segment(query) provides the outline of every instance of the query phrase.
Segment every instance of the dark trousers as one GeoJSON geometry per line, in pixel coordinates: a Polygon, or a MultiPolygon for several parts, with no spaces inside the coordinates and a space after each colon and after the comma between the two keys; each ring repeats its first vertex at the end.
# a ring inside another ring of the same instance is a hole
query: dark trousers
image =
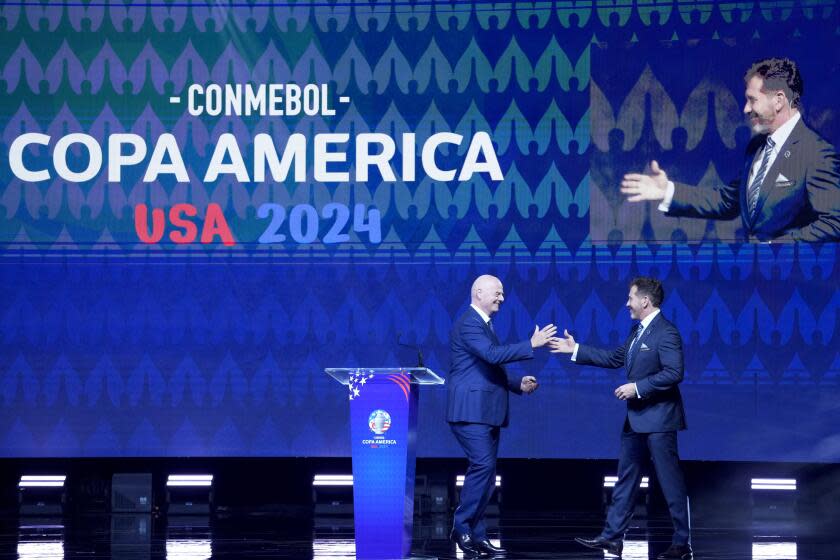
{"type": "Polygon", "coordinates": [[[478,541],[487,539],[486,526],[484,519],[485,511],[495,489],[496,463],[500,432],[500,427],[485,424],[465,423],[449,423],[452,431],[465,453],[469,463],[460,495],[460,502],[454,514],[453,530],[459,535],[468,534],[478,541]]]}
{"type": "Polygon", "coordinates": [[[675,530],[672,541],[674,545],[685,545],[690,543],[690,531],[689,508],[686,488],[682,471],[679,464],[677,441],[677,432],[641,433],[633,432],[626,420],[621,439],[621,448],[618,470],[618,481],[613,491],[611,502],[602,536],[609,539],[623,539],[630,523],[637,493],[642,477],[642,467],[650,457],[669,509],[672,522],[675,530]]]}

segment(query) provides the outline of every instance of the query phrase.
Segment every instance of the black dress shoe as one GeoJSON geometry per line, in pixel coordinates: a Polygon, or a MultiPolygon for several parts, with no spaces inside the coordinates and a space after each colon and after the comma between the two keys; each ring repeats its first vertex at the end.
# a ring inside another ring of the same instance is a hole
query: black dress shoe
{"type": "Polygon", "coordinates": [[[479,548],[476,543],[469,534],[458,534],[453,530],[450,535],[450,540],[455,543],[464,554],[465,558],[474,558],[487,557],[488,555],[479,548]]]}
{"type": "Polygon", "coordinates": [[[503,548],[495,546],[487,539],[479,541],[474,541],[475,547],[487,554],[495,556],[501,556],[507,554],[507,550],[503,548]]]}
{"type": "Polygon", "coordinates": [[[658,560],[693,560],[693,552],[690,545],[671,545],[668,549],[657,557],[658,560]]]}
{"type": "Polygon", "coordinates": [[[601,536],[599,536],[592,539],[575,538],[576,542],[590,548],[603,550],[609,553],[620,557],[623,549],[623,541],[619,539],[613,540],[607,539],[601,536]]]}

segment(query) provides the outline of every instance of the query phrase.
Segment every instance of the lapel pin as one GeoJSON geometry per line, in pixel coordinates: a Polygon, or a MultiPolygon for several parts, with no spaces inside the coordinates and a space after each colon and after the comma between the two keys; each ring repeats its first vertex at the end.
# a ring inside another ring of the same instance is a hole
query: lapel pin
{"type": "Polygon", "coordinates": [[[786,150],[788,151],[785,151],[784,156],[785,158],[789,158],[791,155],[791,154],[790,150],[786,150]]]}

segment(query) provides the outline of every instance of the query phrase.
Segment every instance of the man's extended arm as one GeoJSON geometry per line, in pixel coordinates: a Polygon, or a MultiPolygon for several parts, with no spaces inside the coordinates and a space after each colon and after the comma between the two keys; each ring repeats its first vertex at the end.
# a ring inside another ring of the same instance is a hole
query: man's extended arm
{"type": "Polygon", "coordinates": [[[737,179],[719,188],[710,188],[694,187],[680,183],[672,183],[674,192],[670,202],[667,206],[661,205],[659,210],[664,210],[667,216],[702,218],[724,220],[734,219],[740,215],[739,197],[740,179],[737,179]]]}
{"type": "Polygon", "coordinates": [[[665,171],[660,168],[655,159],[651,164],[650,174],[630,173],[624,176],[621,185],[621,192],[628,197],[628,202],[654,201],[659,203],[659,210],[670,216],[719,219],[723,220],[736,218],[740,214],[739,193],[741,181],[737,179],[719,188],[698,188],[670,181],[665,171]]]}
{"type": "Polygon", "coordinates": [[[575,358],[575,362],[582,365],[593,365],[597,367],[615,369],[625,366],[625,359],[626,349],[623,345],[611,350],[585,345],[578,345],[577,352],[575,358]]]}
{"type": "Polygon", "coordinates": [[[529,339],[517,343],[508,345],[494,344],[481,324],[477,321],[465,321],[461,328],[461,337],[469,352],[490,364],[499,365],[533,358],[533,349],[529,339]]]}

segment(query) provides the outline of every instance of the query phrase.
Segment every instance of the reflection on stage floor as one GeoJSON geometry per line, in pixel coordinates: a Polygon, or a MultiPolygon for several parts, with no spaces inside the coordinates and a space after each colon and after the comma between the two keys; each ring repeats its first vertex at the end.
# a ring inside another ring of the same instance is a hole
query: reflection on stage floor
{"type": "MultiPolygon", "coordinates": [[[[215,558],[303,559],[334,560],[355,558],[352,519],[291,517],[268,513],[241,512],[220,516],[94,515],[71,518],[3,518],[0,522],[0,558],[17,558],[22,560],[115,558],[121,560],[198,560],[215,558]]],[[[753,522],[742,525],[705,520],[693,528],[693,542],[696,559],[723,560],[818,560],[836,558],[840,539],[834,531],[795,524],[782,532],[772,525],[763,530],[753,522]]],[[[600,517],[594,514],[568,513],[542,514],[519,512],[492,521],[490,529],[491,542],[508,550],[508,559],[575,559],[612,558],[607,554],[582,548],[573,541],[575,536],[595,536],[600,529],[600,517]]],[[[417,518],[412,554],[418,558],[458,559],[464,557],[448,540],[450,518],[417,518]]],[[[635,522],[626,540],[622,559],[627,560],[647,560],[653,558],[668,547],[670,531],[667,519],[635,522]]]]}

